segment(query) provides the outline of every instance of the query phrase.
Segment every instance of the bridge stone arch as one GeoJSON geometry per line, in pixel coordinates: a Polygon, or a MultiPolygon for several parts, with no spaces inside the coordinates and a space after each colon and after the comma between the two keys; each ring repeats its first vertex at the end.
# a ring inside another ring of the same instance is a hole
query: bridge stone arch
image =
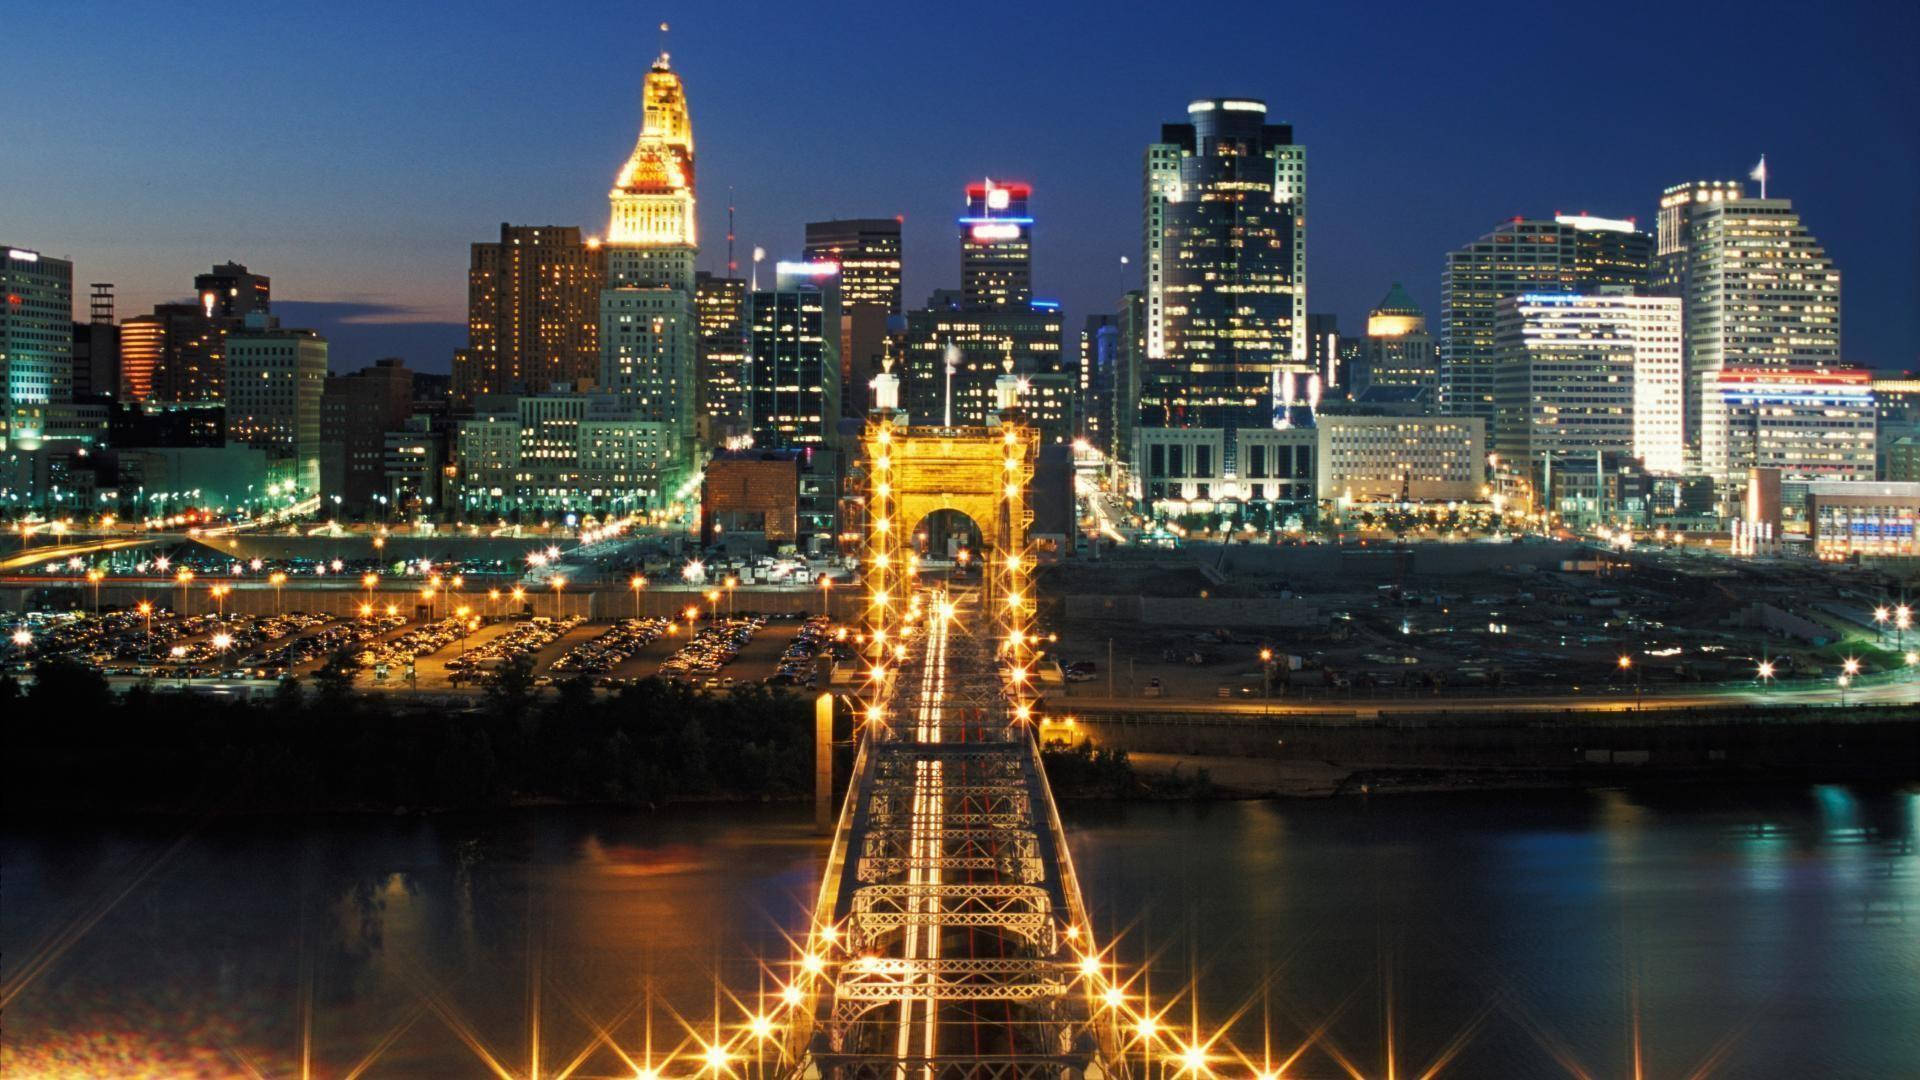
{"type": "Polygon", "coordinates": [[[1038,451],[1038,431],[1009,414],[996,426],[936,427],[907,425],[898,414],[875,412],[862,437],[868,473],[866,573],[869,635],[883,643],[892,640],[907,616],[907,603],[915,588],[911,556],[911,530],[933,513],[950,510],[965,515],[980,532],[983,613],[990,616],[990,630],[1013,667],[1020,667],[1031,644],[1028,634],[1034,605],[1029,584],[1035,558],[1028,538],[1032,521],[1030,486],[1038,451]]]}

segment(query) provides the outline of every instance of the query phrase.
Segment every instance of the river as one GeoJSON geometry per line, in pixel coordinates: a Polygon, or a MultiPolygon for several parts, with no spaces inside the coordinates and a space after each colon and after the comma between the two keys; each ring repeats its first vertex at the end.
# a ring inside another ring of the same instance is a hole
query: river
{"type": "MultiPolygon", "coordinates": [[[[1920,789],[1820,788],[1466,794],[1291,802],[1067,806],[1072,853],[1098,929],[1130,968],[1152,955],[1151,998],[1169,1024],[1233,1022],[1231,1043],[1257,1067],[1288,1062],[1287,1077],[1920,1077],[1920,789]]],[[[537,1052],[541,1075],[633,1076],[633,1067],[593,1033],[601,1028],[638,1064],[710,1036],[717,992],[730,1023],[772,991],[814,895],[825,851],[796,806],[738,806],[639,813],[570,809],[461,816],[6,826],[0,837],[0,935],[7,999],[0,1076],[231,1076],[402,1077],[526,1076],[537,1052]]]]}

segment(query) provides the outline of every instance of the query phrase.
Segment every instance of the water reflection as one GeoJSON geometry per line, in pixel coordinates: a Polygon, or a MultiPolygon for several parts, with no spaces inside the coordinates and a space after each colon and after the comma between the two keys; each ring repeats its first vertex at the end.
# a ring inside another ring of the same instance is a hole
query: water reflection
{"type": "MultiPolygon", "coordinates": [[[[1194,1050],[1222,1072],[1310,1077],[1904,1075],[1920,1057],[1920,883],[1913,846],[1920,792],[1816,789],[1500,794],[1290,803],[1068,807],[1072,851],[1102,940],[1114,941],[1128,1004],[1199,1044],[1223,1029],[1230,1038],[1194,1050]]],[[[698,1055],[750,1015],[775,1011],[789,936],[801,932],[826,852],[797,809],[770,807],[661,812],[547,811],[477,817],[203,823],[19,829],[4,836],[6,1021],[0,1068],[6,1076],[630,1076],[671,1054],[698,1055]]]]}

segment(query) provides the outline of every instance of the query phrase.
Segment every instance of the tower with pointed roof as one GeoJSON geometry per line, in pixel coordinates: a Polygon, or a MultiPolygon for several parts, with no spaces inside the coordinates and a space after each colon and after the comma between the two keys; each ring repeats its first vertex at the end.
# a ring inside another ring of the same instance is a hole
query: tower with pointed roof
{"type": "MultiPolygon", "coordinates": [[[[697,389],[697,325],[695,267],[697,248],[694,143],[685,87],[664,49],[648,71],[643,84],[641,129],[631,154],[618,171],[610,195],[610,221],[603,247],[607,283],[600,300],[601,383],[604,390],[617,394],[634,419],[661,425],[660,437],[676,472],[682,472],[693,462],[697,389]]],[[[669,490],[664,481],[655,490],[669,490]]]]}
{"type": "Polygon", "coordinates": [[[1389,396],[1433,409],[1438,399],[1440,375],[1434,339],[1428,331],[1424,312],[1397,280],[1369,314],[1362,359],[1353,375],[1355,397],[1361,401],[1389,396]]]}

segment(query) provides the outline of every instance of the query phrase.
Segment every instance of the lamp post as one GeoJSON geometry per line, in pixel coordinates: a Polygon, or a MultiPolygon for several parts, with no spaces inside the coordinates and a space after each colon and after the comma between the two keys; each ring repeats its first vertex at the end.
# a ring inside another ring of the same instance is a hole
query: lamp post
{"type": "Polygon", "coordinates": [[[688,623],[690,640],[693,636],[698,615],[698,610],[697,605],[690,605],[684,610],[683,614],[688,623]]]}
{"type": "MultiPolygon", "coordinates": [[[[211,642],[218,651],[220,660],[219,668],[224,669],[226,653],[232,642],[232,637],[227,633],[223,631],[212,636],[211,642]]],[[[216,677],[224,677],[223,673],[216,677]]]]}
{"type": "Polygon", "coordinates": [[[463,662],[467,653],[470,608],[462,604],[456,611],[460,626],[461,644],[461,655],[463,662]]]}
{"type": "Polygon", "coordinates": [[[193,579],[194,575],[191,569],[182,567],[177,573],[176,578],[180,592],[180,614],[184,617],[187,613],[187,589],[193,579]]]}
{"type": "Polygon", "coordinates": [[[819,583],[822,595],[822,615],[830,620],[830,612],[829,597],[832,584],[832,579],[824,573],[820,576],[819,583]]]}
{"type": "Polygon", "coordinates": [[[1876,625],[1877,639],[1884,641],[1884,632],[1891,613],[1890,608],[1883,604],[1875,607],[1872,617],[1876,625]]]}
{"type": "Polygon", "coordinates": [[[731,621],[735,614],[734,597],[734,591],[738,584],[738,577],[729,574],[724,580],[724,586],[727,596],[729,608],[729,617],[731,621]]]}
{"type": "Polygon", "coordinates": [[[1842,673],[1837,680],[1840,689],[1841,703],[1844,708],[1846,704],[1846,690],[1855,677],[1860,673],[1861,665],[1856,658],[1849,657],[1842,664],[1842,673]]]}
{"type": "Polygon", "coordinates": [[[633,603],[634,619],[641,618],[641,594],[647,584],[647,580],[644,575],[635,575],[630,580],[629,584],[633,594],[633,603]]]}
{"type": "Polygon", "coordinates": [[[106,576],[104,571],[97,568],[89,568],[86,573],[87,580],[91,583],[93,590],[93,614],[98,619],[100,612],[100,586],[102,579],[106,576]]]}
{"type": "Polygon", "coordinates": [[[561,616],[560,603],[561,594],[566,584],[565,577],[556,575],[551,582],[554,591],[555,601],[555,610],[554,617],[557,621],[561,616]]]}
{"type": "Polygon", "coordinates": [[[276,603],[275,611],[276,615],[281,614],[282,600],[282,589],[287,579],[287,575],[283,572],[274,572],[268,578],[275,591],[276,603]]]}
{"type": "Polygon", "coordinates": [[[210,592],[216,603],[216,613],[218,618],[224,619],[224,598],[231,590],[231,586],[221,584],[210,586],[210,592]]]}
{"type": "Polygon", "coordinates": [[[490,588],[488,591],[488,615],[489,619],[493,618],[497,613],[497,603],[501,594],[498,588],[490,588]]]}
{"type": "Polygon", "coordinates": [[[1769,659],[1763,659],[1756,669],[1757,676],[1762,682],[1764,687],[1770,687],[1775,674],[1775,665],[1769,659]]]}
{"type": "Polygon", "coordinates": [[[152,654],[151,621],[153,608],[151,602],[143,599],[139,604],[137,609],[145,621],[145,655],[150,658],[152,654]]]}
{"type": "Polygon", "coordinates": [[[1897,648],[1904,652],[1904,632],[1912,626],[1912,608],[1903,602],[1895,610],[1895,624],[1897,631],[1897,648]]]}
{"type": "Polygon", "coordinates": [[[1631,656],[1624,654],[1618,658],[1618,666],[1623,671],[1632,670],[1635,678],[1636,698],[1636,712],[1642,708],[1642,687],[1640,669],[1635,666],[1631,656]]]}
{"type": "Polygon", "coordinates": [[[434,621],[434,603],[435,589],[430,585],[423,587],[420,592],[423,601],[428,606],[429,610],[427,621],[434,621]]]}
{"type": "Polygon", "coordinates": [[[524,610],[525,590],[523,587],[517,585],[511,588],[511,598],[520,610],[524,610]]]}
{"type": "Polygon", "coordinates": [[[366,604],[370,607],[372,603],[372,596],[373,590],[378,580],[378,574],[370,572],[363,575],[362,581],[363,587],[366,592],[366,604]]]}

